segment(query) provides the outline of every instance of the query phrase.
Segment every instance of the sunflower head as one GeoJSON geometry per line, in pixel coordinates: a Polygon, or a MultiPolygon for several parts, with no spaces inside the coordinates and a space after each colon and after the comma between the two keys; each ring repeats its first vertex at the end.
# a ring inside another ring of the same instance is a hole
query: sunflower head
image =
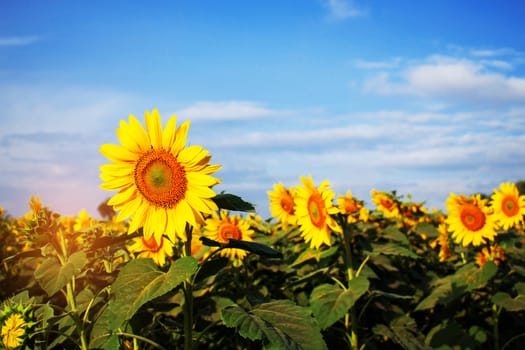
{"type": "Polygon", "coordinates": [[[377,206],[377,210],[382,213],[385,217],[390,218],[399,218],[400,216],[399,202],[394,194],[381,191],[376,191],[375,189],[371,189],[371,196],[372,202],[377,206]]]}
{"type": "Polygon", "coordinates": [[[364,218],[368,219],[367,218],[367,213],[362,210],[367,208],[365,208],[363,202],[352,196],[351,192],[349,189],[344,197],[341,195],[337,197],[337,206],[341,214],[346,215],[348,223],[353,223],[364,218]]]}
{"type": "Polygon", "coordinates": [[[29,331],[36,323],[33,319],[33,305],[25,305],[20,302],[15,302],[7,301],[0,312],[0,344],[6,349],[19,349],[30,335],[29,331]]]}
{"type": "Polygon", "coordinates": [[[149,258],[153,260],[156,264],[162,267],[166,262],[166,258],[172,257],[174,253],[173,249],[174,245],[162,235],[159,241],[153,236],[148,239],[143,236],[134,238],[133,243],[128,247],[129,253],[135,253],[137,258],[149,258]]]}
{"type": "Polygon", "coordinates": [[[335,194],[331,189],[327,180],[323,181],[318,189],[310,176],[301,178],[302,185],[297,186],[296,200],[296,204],[295,208],[297,217],[297,221],[300,226],[301,235],[305,240],[313,248],[319,249],[322,244],[331,245],[331,232],[342,232],[341,228],[332,216],[339,213],[339,209],[335,207],[333,202],[335,194]]]}
{"type": "Polygon", "coordinates": [[[475,258],[476,263],[481,269],[487,261],[493,261],[496,266],[499,266],[500,262],[505,260],[505,255],[503,249],[499,246],[490,246],[490,248],[485,247],[479,252],[475,258]]]}
{"type": "Polygon", "coordinates": [[[494,218],[489,207],[487,205],[487,200],[481,198],[480,194],[467,197],[463,195],[458,196],[452,192],[446,202],[446,207],[448,212],[448,216],[446,220],[453,239],[459,244],[466,246],[470,244],[477,246],[486,241],[486,239],[493,241],[496,234],[494,227],[494,218]]]}
{"type": "Polygon", "coordinates": [[[155,236],[157,243],[165,233],[173,242],[177,238],[185,241],[187,224],[194,226],[204,221],[204,216],[218,209],[214,201],[215,193],[211,188],[221,181],[211,176],[221,166],[208,164],[211,158],[206,150],[197,145],[186,147],[186,138],[189,126],[189,120],[176,127],[176,117],[172,116],[163,130],[158,110],[145,113],[146,130],[132,114],[127,122],[122,120],[116,132],[121,145],[105,144],[99,149],[112,163],[101,166],[102,189],[119,191],[107,202],[118,211],[117,220],[122,221],[131,217],[129,232],[133,232],[142,226],[146,241],[155,236]]]}
{"type": "MultiPolygon", "coordinates": [[[[249,241],[253,241],[253,237],[255,233],[251,228],[249,222],[239,215],[230,215],[228,211],[222,210],[218,213],[213,213],[205,222],[203,229],[203,235],[215,241],[223,243],[228,243],[230,239],[249,241]]],[[[233,248],[227,248],[220,251],[221,256],[228,257],[234,261],[234,265],[238,265],[240,262],[247,254],[245,250],[233,248]]]]}
{"type": "Polygon", "coordinates": [[[497,226],[501,227],[505,230],[522,225],[524,221],[523,220],[525,213],[525,195],[520,195],[518,188],[514,183],[507,182],[500,185],[499,189],[496,189],[491,197],[491,207],[497,222],[497,226]]]}
{"type": "Polygon", "coordinates": [[[276,218],[285,225],[289,224],[294,226],[297,222],[297,218],[295,214],[295,202],[294,198],[295,194],[295,189],[291,188],[286,188],[282,183],[274,184],[274,191],[267,191],[270,201],[270,209],[272,216],[276,218]]]}

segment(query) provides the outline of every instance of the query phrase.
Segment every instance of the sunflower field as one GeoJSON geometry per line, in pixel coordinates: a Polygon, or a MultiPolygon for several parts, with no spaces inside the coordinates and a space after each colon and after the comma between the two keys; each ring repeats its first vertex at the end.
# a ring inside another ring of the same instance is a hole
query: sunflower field
{"type": "Polygon", "coordinates": [[[328,179],[316,185],[310,176],[301,176],[293,187],[277,183],[267,192],[271,218],[260,218],[247,198],[213,190],[220,181],[220,165],[210,163],[212,158],[203,146],[186,146],[189,122],[178,125],[175,115],[163,126],[158,111],[146,112],[144,125],[133,116],[121,121],[116,132],[121,145],[103,144],[99,150],[110,162],[101,166],[101,188],[113,192],[110,199],[98,207],[100,220],[83,210],[73,218],[56,213],[37,197],[30,197],[28,213],[16,219],[0,208],[0,349],[360,349],[521,349],[525,341],[525,207],[524,182],[503,183],[490,194],[449,194],[445,212],[425,207],[425,203],[413,202],[411,196],[371,189],[370,202],[352,196],[351,189],[339,195],[332,190],[328,179]]]}

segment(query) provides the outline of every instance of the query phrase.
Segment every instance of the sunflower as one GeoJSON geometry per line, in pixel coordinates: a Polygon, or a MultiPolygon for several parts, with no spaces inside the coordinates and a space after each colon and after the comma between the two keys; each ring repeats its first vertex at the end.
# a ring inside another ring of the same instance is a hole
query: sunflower
{"type": "Polygon", "coordinates": [[[476,263],[481,269],[487,261],[493,261],[495,265],[499,266],[500,262],[505,260],[505,255],[502,247],[498,246],[491,246],[490,248],[484,247],[481,252],[479,252],[475,258],[476,263]]]}
{"type": "Polygon", "coordinates": [[[340,213],[347,215],[347,223],[354,223],[359,220],[366,221],[368,220],[368,210],[364,207],[363,202],[353,197],[350,190],[348,190],[345,196],[341,196],[341,195],[337,197],[337,205],[339,209],[340,213]]]}
{"type": "Polygon", "coordinates": [[[396,218],[400,217],[399,207],[398,203],[396,199],[393,195],[386,192],[378,191],[372,189],[371,194],[372,202],[376,205],[378,210],[387,218],[396,218]]]}
{"type": "Polygon", "coordinates": [[[449,248],[449,237],[447,227],[445,223],[440,223],[437,229],[439,233],[438,237],[434,240],[430,242],[430,246],[434,249],[438,244],[440,248],[439,255],[439,261],[442,262],[446,261],[452,255],[449,248]]]}
{"type": "Polygon", "coordinates": [[[520,195],[517,187],[515,184],[507,182],[501,184],[499,190],[494,190],[494,193],[491,198],[491,208],[493,209],[497,222],[498,226],[501,226],[505,230],[515,227],[523,223],[523,217],[525,214],[525,195],[520,195]]]}
{"type": "Polygon", "coordinates": [[[297,217],[297,221],[300,226],[301,231],[301,235],[310,246],[317,249],[324,243],[329,246],[331,245],[331,231],[342,233],[342,230],[331,215],[339,213],[339,209],[333,205],[333,201],[335,194],[330,188],[328,180],[323,181],[318,189],[313,182],[311,176],[306,177],[302,176],[301,180],[304,186],[299,185],[297,188],[295,210],[297,217]]]}
{"type": "Polygon", "coordinates": [[[117,220],[122,221],[131,217],[128,232],[133,232],[142,226],[146,241],[153,236],[159,241],[164,233],[173,241],[177,237],[186,240],[185,230],[186,224],[195,225],[204,221],[203,214],[208,214],[218,209],[213,199],[215,192],[210,188],[221,181],[210,175],[220,169],[219,165],[208,165],[211,158],[206,150],[197,145],[185,147],[189,121],[184,122],[177,129],[176,117],[172,116],[163,131],[159,113],[155,108],[151,113],[145,112],[146,131],[133,115],[129,115],[129,122],[121,120],[116,132],[122,145],[103,144],[99,151],[113,163],[100,166],[102,183],[100,188],[120,191],[107,202],[118,212],[117,220]]]}
{"type": "Polygon", "coordinates": [[[137,258],[151,258],[157,265],[162,266],[165,264],[167,257],[173,256],[173,244],[167,239],[163,236],[161,236],[159,241],[153,236],[147,239],[143,236],[134,238],[133,243],[128,247],[129,253],[138,253],[137,258]]]}
{"type": "Polygon", "coordinates": [[[480,194],[471,196],[468,198],[463,195],[457,196],[452,192],[446,202],[446,206],[448,213],[448,217],[445,222],[449,225],[449,231],[452,232],[452,237],[456,243],[466,246],[472,243],[474,246],[478,246],[487,239],[493,241],[496,234],[494,227],[494,218],[490,213],[490,209],[487,205],[487,199],[481,199],[480,194]]]}
{"type": "MultiPolygon", "coordinates": [[[[219,214],[214,212],[205,222],[203,229],[203,235],[208,238],[221,243],[228,243],[230,238],[233,239],[247,241],[252,241],[252,238],[255,234],[246,220],[239,215],[230,215],[228,211],[221,210],[219,214]]],[[[226,256],[233,260],[237,263],[245,257],[247,253],[245,250],[233,248],[227,248],[220,251],[221,256],[226,256]]]]}
{"type": "Polygon", "coordinates": [[[7,349],[13,349],[17,348],[22,345],[26,332],[27,324],[23,316],[19,313],[13,313],[5,319],[2,325],[0,332],[1,337],[3,345],[7,349]]]}
{"type": "Polygon", "coordinates": [[[277,183],[279,184],[274,184],[274,192],[268,191],[267,193],[269,197],[270,201],[270,209],[272,216],[278,219],[281,223],[294,225],[297,223],[297,219],[294,208],[295,204],[294,197],[296,191],[292,188],[287,189],[282,183],[277,183]]]}

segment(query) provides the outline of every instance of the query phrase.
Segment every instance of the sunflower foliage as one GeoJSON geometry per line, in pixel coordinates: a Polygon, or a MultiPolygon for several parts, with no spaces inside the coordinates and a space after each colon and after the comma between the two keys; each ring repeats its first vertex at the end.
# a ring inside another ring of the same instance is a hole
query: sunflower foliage
{"type": "Polygon", "coordinates": [[[104,145],[101,150],[113,163],[102,166],[103,187],[119,193],[99,206],[101,220],[83,211],[72,217],[62,215],[43,205],[39,197],[30,197],[28,214],[15,219],[0,209],[0,349],[385,349],[518,349],[524,338],[525,310],[525,198],[516,184],[504,183],[491,194],[450,194],[445,211],[426,208],[424,202],[415,202],[410,195],[371,190],[370,202],[354,197],[349,189],[345,194],[334,193],[327,179],[317,187],[311,176],[301,177],[297,185],[289,188],[278,182],[268,193],[271,217],[264,219],[257,214],[253,205],[237,195],[212,190],[221,181],[211,176],[220,166],[209,164],[211,158],[201,146],[184,146],[189,123],[177,126],[174,116],[163,130],[157,110],[146,114],[146,129],[132,116],[116,130],[122,145],[104,145]]]}

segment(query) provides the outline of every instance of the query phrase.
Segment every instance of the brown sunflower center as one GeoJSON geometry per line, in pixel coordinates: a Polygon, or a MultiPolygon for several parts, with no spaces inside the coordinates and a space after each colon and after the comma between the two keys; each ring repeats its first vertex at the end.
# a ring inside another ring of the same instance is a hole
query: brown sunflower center
{"type": "Polygon", "coordinates": [[[310,218],[312,224],[318,228],[322,228],[325,224],[326,216],[324,209],[324,202],[319,194],[314,194],[309,197],[308,204],[308,210],[310,218]]]}
{"type": "Polygon", "coordinates": [[[288,192],[287,194],[284,194],[280,201],[281,208],[286,212],[291,215],[294,214],[294,203],[293,199],[288,192]]]}
{"type": "Polygon", "coordinates": [[[381,198],[380,203],[380,205],[386,209],[386,210],[391,211],[395,209],[394,206],[394,201],[389,198],[381,198]]]}
{"type": "Polygon", "coordinates": [[[236,225],[232,223],[228,223],[221,226],[220,231],[219,233],[221,238],[225,243],[229,242],[229,239],[232,238],[238,240],[242,239],[242,233],[239,227],[236,225]]]}
{"type": "Polygon", "coordinates": [[[467,203],[463,205],[460,216],[463,224],[468,230],[473,231],[477,231],[484,227],[486,220],[485,215],[481,209],[475,205],[467,203]]]}
{"type": "Polygon", "coordinates": [[[135,170],[134,176],[136,185],[141,194],[151,203],[157,206],[167,208],[171,208],[177,205],[185,196],[188,184],[185,170],[173,155],[164,150],[152,149],[144,154],[138,161],[135,170]]]}
{"type": "Polygon", "coordinates": [[[518,214],[519,210],[519,206],[517,202],[515,197],[509,195],[504,198],[502,202],[501,208],[504,214],[508,217],[512,217],[518,214]]]}
{"type": "Polygon", "coordinates": [[[142,241],[144,245],[149,251],[156,252],[160,250],[162,246],[162,238],[160,244],[158,244],[154,236],[150,237],[150,239],[145,239],[143,235],[142,240],[142,241]]]}

